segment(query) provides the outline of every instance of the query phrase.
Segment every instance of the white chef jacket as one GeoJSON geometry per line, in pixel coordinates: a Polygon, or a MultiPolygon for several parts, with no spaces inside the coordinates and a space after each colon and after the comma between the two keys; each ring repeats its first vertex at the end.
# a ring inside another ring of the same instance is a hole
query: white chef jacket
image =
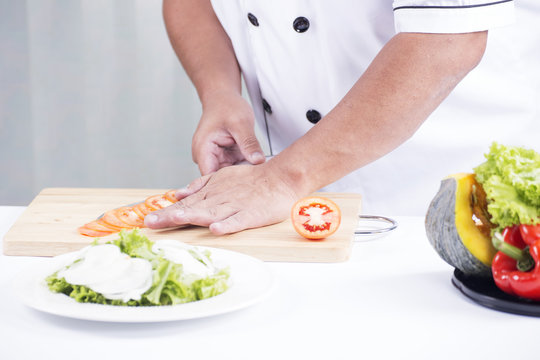
{"type": "Polygon", "coordinates": [[[318,0],[212,0],[214,10],[232,42],[255,113],[256,120],[269,145],[271,155],[276,155],[304,134],[332,109],[351,88],[386,42],[397,32],[460,33],[489,30],[488,48],[481,64],[467,76],[421,127],[412,138],[389,154],[321,190],[327,191],[357,192],[363,196],[363,214],[424,215],[444,176],[458,172],[470,172],[474,166],[480,164],[492,141],[538,149],[540,84],[540,28],[535,23],[534,15],[540,15],[539,0],[522,0],[515,10],[513,0],[318,0]]]}

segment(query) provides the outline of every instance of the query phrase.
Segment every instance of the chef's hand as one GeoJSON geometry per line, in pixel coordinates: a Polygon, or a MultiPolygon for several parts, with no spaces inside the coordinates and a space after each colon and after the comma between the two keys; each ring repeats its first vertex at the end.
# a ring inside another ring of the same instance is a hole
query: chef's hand
{"type": "Polygon", "coordinates": [[[217,235],[232,233],[246,229],[259,227],[279,222],[287,218],[291,209],[298,197],[292,187],[283,181],[278,172],[268,170],[268,162],[258,166],[244,165],[232,166],[223,168],[212,174],[196,179],[187,188],[178,190],[176,196],[180,201],[166,208],[154,212],[146,216],[144,224],[150,228],[160,228],[173,227],[189,224],[203,226],[208,226],[211,232],[217,235]]]}
{"type": "Polygon", "coordinates": [[[265,157],[254,132],[254,115],[251,107],[241,95],[231,91],[222,91],[212,95],[211,99],[203,104],[203,112],[192,142],[192,154],[194,162],[198,164],[199,169],[202,175],[207,175],[227,166],[233,165],[245,160],[252,164],[259,164],[265,162],[265,157]]]}

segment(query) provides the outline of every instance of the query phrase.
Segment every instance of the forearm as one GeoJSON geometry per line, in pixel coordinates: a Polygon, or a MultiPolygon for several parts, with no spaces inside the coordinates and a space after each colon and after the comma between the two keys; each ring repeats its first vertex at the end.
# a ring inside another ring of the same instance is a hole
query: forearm
{"type": "Polygon", "coordinates": [[[402,33],[395,36],[381,51],[370,66],[337,106],[305,135],[267,164],[279,171],[300,197],[312,192],[381,157],[406,141],[470,70],[475,67],[483,54],[488,33],[461,34],[457,35],[413,34],[402,33]]]}
{"type": "Polygon", "coordinates": [[[186,72],[194,84],[203,104],[216,92],[223,91],[233,91],[241,94],[241,77],[239,68],[230,39],[222,27],[213,10],[209,0],[163,0],[163,12],[166,28],[172,45],[186,72]]]}

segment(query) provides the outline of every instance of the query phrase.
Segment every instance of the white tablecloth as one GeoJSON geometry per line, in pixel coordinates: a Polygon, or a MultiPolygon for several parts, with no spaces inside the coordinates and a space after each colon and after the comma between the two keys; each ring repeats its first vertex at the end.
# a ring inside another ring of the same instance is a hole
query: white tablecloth
{"type": "MultiPolygon", "coordinates": [[[[268,263],[278,279],[277,289],[261,303],[235,312],[208,318],[176,322],[135,324],[84,321],[46,314],[29,308],[22,304],[11,289],[11,279],[25,267],[48,260],[43,258],[0,256],[0,359],[181,359],[473,359],[501,359],[509,357],[540,358],[540,351],[536,347],[540,325],[540,318],[513,315],[484,308],[466,298],[451,284],[452,268],[442,261],[431,247],[426,237],[422,217],[397,217],[399,228],[389,235],[372,241],[355,243],[350,261],[342,263],[328,264],[306,263],[268,263]]],[[[0,237],[1,239],[25,207],[0,207],[0,237]]]]}

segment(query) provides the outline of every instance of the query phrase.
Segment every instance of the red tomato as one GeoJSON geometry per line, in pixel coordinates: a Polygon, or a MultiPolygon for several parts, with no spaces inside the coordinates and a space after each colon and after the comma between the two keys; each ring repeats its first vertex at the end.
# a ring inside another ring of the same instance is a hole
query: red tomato
{"type": "Polygon", "coordinates": [[[158,210],[164,208],[173,204],[173,202],[172,202],[165,197],[165,195],[161,194],[157,195],[151,196],[145,200],[145,203],[147,207],[153,211],[158,210]]]}
{"type": "Polygon", "coordinates": [[[118,209],[113,209],[113,210],[106,211],[101,219],[101,220],[107,224],[105,225],[109,225],[113,228],[121,228],[119,229],[131,228],[131,226],[126,223],[125,222],[120,220],[118,216],[118,209]]]}
{"type": "Polygon", "coordinates": [[[106,232],[117,232],[121,230],[121,228],[117,227],[111,225],[106,223],[100,219],[101,220],[96,220],[91,222],[84,225],[87,229],[106,232]]]}
{"type": "Polygon", "coordinates": [[[134,211],[136,212],[141,216],[140,214],[142,214],[142,218],[144,219],[144,217],[153,211],[156,211],[153,209],[151,209],[146,206],[145,202],[142,202],[133,206],[134,211]]]}
{"type": "Polygon", "coordinates": [[[528,245],[532,245],[535,243],[540,240],[540,224],[533,225],[529,225],[521,224],[519,227],[520,232],[523,239],[528,245]]]}
{"type": "Polygon", "coordinates": [[[167,199],[173,203],[177,202],[178,200],[175,195],[176,194],[176,190],[169,190],[169,191],[164,194],[164,195],[167,199]]]}
{"type": "Polygon", "coordinates": [[[135,204],[137,205],[132,206],[132,209],[143,221],[145,217],[145,212],[144,214],[139,206],[138,205],[140,204],[135,204]]]}
{"type": "Polygon", "coordinates": [[[308,239],[320,239],[325,238],[333,234],[339,227],[341,219],[341,213],[339,207],[331,200],[326,198],[313,196],[301,199],[294,205],[291,212],[292,222],[295,230],[302,236],[308,239]]]}
{"type": "Polygon", "coordinates": [[[100,237],[109,235],[113,233],[111,230],[110,232],[104,231],[100,231],[94,230],[87,228],[84,226],[78,228],[78,230],[81,235],[83,235],[91,237],[100,237]]]}
{"type": "Polygon", "coordinates": [[[135,227],[144,227],[144,219],[140,218],[138,214],[134,211],[132,207],[122,207],[117,209],[113,210],[114,213],[117,218],[121,221],[130,226],[135,227]]]}

